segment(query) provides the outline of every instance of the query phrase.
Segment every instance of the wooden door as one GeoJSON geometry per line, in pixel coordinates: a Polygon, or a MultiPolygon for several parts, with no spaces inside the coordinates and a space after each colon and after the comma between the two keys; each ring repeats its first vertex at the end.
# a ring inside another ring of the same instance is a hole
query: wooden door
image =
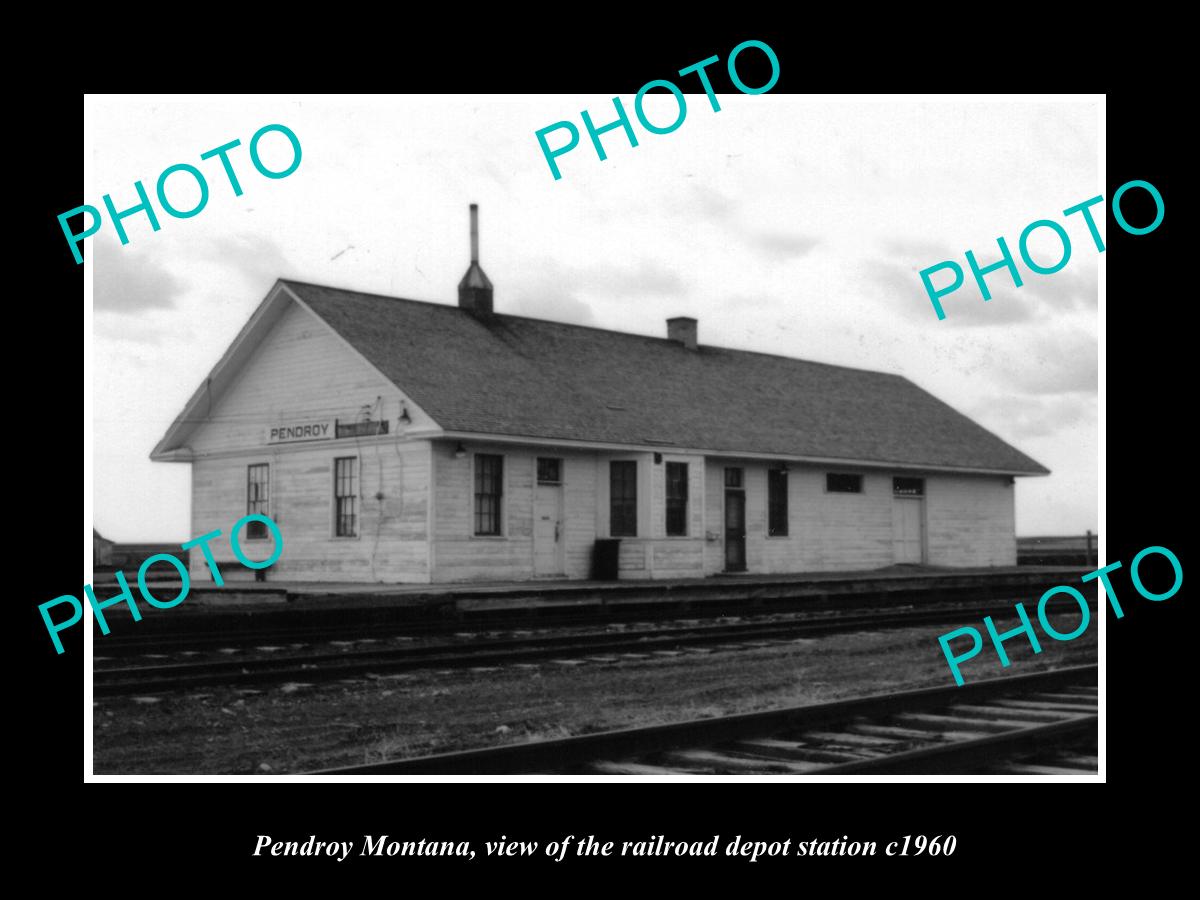
{"type": "Polygon", "coordinates": [[[907,563],[918,564],[923,563],[923,547],[924,543],[923,526],[923,499],[918,496],[896,496],[893,502],[893,541],[895,562],[899,564],[907,563]]]}
{"type": "Polygon", "coordinates": [[[533,543],[534,547],[534,575],[546,577],[565,575],[562,466],[562,459],[539,458],[534,503],[533,543]]]}
{"type": "Polygon", "coordinates": [[[746,543],[745,494],[743,490],[727,490],[725,496],[725,572],[746,572],[746,543]]]}

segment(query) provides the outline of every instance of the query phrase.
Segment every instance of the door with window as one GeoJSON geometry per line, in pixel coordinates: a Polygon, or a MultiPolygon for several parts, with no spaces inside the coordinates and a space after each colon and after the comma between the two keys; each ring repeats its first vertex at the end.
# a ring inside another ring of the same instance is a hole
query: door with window
{"type": "Polygon", "coordinates": [[[745,493],[743,485],[743,468],[725,468],[725,572],[746,572],[746,532],[745,493]]]}
{"type": "Polygon", "coordinates": [[[563,491],[563,459],[539,457],[536,461],[537,466],[534,505],[534,527],[533,532],[535,576],[551,577],[565,575],[563,491]]]}

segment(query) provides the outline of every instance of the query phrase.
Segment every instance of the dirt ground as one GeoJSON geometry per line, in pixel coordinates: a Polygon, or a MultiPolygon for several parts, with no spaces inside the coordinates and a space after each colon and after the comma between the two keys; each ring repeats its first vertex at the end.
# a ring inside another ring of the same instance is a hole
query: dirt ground
{"type": "MultiPolygon", "coordinates": [[[[500,743],[564,737],[578,734],[816,702],[889,690],[948,685],[954,683],[936,637],[950,628],[925,628],[846,634],[736,651],[672,651],[673,655],[605,662],[575,660],[479,670],[423,671],[329,683],[264,687],[259,690],[223,688],[173,696],[104,698],[93,703],[94,770],[96,774],[285,774],[500,743]]],[[[1033,655],[1027,641],[1015,638],[1006,643],[1012,665],[1002,670],[990,647],[962,667],[965,681],[1096,662],[1096,628],[1067,643],[1045,639],[1041,655],[1033,655]]]]}

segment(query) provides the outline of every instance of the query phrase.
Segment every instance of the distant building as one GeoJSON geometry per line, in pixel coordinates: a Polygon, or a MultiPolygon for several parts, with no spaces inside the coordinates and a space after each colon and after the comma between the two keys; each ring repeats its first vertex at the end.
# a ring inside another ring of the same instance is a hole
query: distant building
{"type": "MultiPolygon", "coordinates": [[[[621,578],[678,578],[729,572],[776,573],[881,567],[895,563],[965,566],[1015,565],[1014,476],[1047,474],[1044,467],[901,376],[700,344],[694,318],[669,319],[664,339],[494,313],[492,284],[479,266],[473,207],[472,260],[454,307],[279,280],[150,456],[193,464],[192,535],[220,529],[215,558],[233,563],[227,536],[232,522],[251,511],[267,514],[281,527],[286,546],[270,577],[314,581],[446,582],[590,577],[596,542],[619,538],[617,564],[621,578]]],[[[270,554],[266,530],[245,535],[246,552],[270,554]]],[[[198,580],[209,577],[203,557],[194,550],[190,567],[198,580]]]]}
{"type": "Polygon", "coordinates": [[[93,566],[111,566],[114,542],[104,538],[93,527],[93,566]]]}

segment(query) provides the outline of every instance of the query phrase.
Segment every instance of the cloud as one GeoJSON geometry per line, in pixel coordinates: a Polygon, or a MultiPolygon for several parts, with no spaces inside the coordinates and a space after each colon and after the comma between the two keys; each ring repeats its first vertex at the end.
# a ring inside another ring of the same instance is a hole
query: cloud
{"type": "Polygon", "coordinates": [[[176,299],[187,289],[183,282],[163,266],[153,261],[146,252],[119,245],[113,238],[102,235],[94,239],[92,250],[95,256],[93,297],[95,312],[133,315],[150,310],[173,308],[176,299]]]}
{"type": "Polygon", "coordinates": [[[715,220],[727,220],[734,214],[737,205],[735,201],[722,192],[693,182],[690,186],[692,194],[692,199],[703,215],[707,216],[715,220]]]}
{"type": "Polygon", "coordinates": [[[1087,396],[1066,394],[1054,396],[1033,397],[1004,394],[985,398],[968,410],[968,414],[999,434],[1016,441],[1060,435],[1069,440],[1070,433],[1078,431],[1083,424],[1094,421],[1096,417],[1096,399],[1087,396]]]}
{"type": "Polygon", "coordinates": [[[596,322],[590,306],[569,292],[540,288],[533,291],[527,291],[516,296],[510,305],[512,314],[534,318],[584,325],[591,325],[596,322]]]}
{"type": "MultiPolygon", "coordinates": [[[[163,329],[157,325],[126,316],[98,316],[94,318],[93,333],[96,337],[109,341],[126,341],[136,344],[161,344],[163,329]]],[[[128,362],[131,358],[122,352],[122,362],[128,362]]]]}
{"type": "Polygon", "coordinates": [[[790,234],[778,233],[761,233],[747,236],[745,240],[750,247],[775,261],[780,262],[804,256],[811,252],[820,242],[819,238],[796,234],[790,234]]]}
{"type": "MultiPolygon", "coordinates": [[[[1051,313],[1079,310],[1094,310],[1098,305],[1098,267],[1095,259],[1076,260],[1074,254],[1066,266],[1058,272],[1048,275],[1039,275],[1022,269],[1023,291],[1027,290],[1046,304],[1051,313]]],[[[1085,252],[1090,252],[1091,248],[1086,246],[1085,252]]]]}
{"type": "MultiPolygon", "coordinates": [[[[886,258],[865,260],[862,267],[866,280],[882,292],[881,302],[911,321],[937,320],[919,272],[942,261],[955,261],[963,270],[963,284],[959,289],[940,298],[947,317],[937,324],[948,328],[1006,324],[1050,318],[1068,312],[1095,310],[1098,304],[1098,268],[1095,258],[1078,258],[1091,250],[1088,246],[1075,250],[1071,259],[1062,270],[1046,276],[1032,272],[1022,263],[1017,264],[1023,286],[1016,287],[1007,271],[999,270],[985,277],[993,298],[984,302],[963,254],[952,251],[947,245],[925,241],[900,239],[883,242],[886,258]]],[[[1043,253],[1031,247],[1033,259],[1043,265],[1054,262],[1054,253],[1043,253]]],[[[952,272],[944,271],[931,275],[937,287],[950,280],[952,272]]]]}
{"type": "MultiPolygon", "coordinates": [[[[1040,316],[1036,295],[1011,287],[999,290],[992,288],[992,300],[984,302],[968,271],[964,276],[964,285],[957,291],[942,297],[941,301],[946,318],[939,321],[916,265],[906,265],[889,260],[867,260],[862,265],[862,272],[869,285],[868,292],[874,299],[899,317],[914,323],[935,325],[942,328],[972,327],[1027,322],[1040,316]]],[[[935,285],[940,287],[942,281],[951,277],[948,273],[933,276],[935,285]]]]}
{"type": "Polygon", "coordinates": [[[280,247],[271,239],[258,234],[232,233],[210,238],[199,246],[198,256],[205,261],[218,262],[224,269],[240,274],[252,285],[262,287],[263,291],[278,278],[293,274],[291,265],[280,247]]]}
{"type": "MultiPolygon", "coordinates": [[[[992,299],[985,301],[964,259],[954,260],[964,269],[963,282],[959,289],[939,298],[947,318],[938,320],[919,273],[926,265],[907,265],[891,260],[866,260],[862,265],[863,276],[875,289],[872,293],[879,301],[904,318],[914,322],[932,322],[946,328],[963,328],[1024,322],[1053,320],[1065,313],[1082,312],[1094,314],[1098,304],[1097,268],[1093,265],[1082,265],[1073,270],[1074,258],[1062,271],[1048,275],[1040,275],[1019,267],[1023,286],[1015,287],[1008,272],[999,270],[986,276],[992,299]]],[[[949,270],[932,274],[934,285],[939,288],[953,278],[949,270]]]]}
{"type": "Polygon", "coordinates": [[[947,244],[928,240],[901,238],[894,238],[883,241],[882,245],[887,255],[897,257],[903,260],[921,264],[916,269],[925,268],[941,261],[953,259],[957,256],[962,256],[962,251],[956,251],[947,244]]]}
{"type": "Polygon", "coordinates": [[[687,288],[677,271],[660,263],[642,257],[634,268],[620,268],[607,265],[594,267],[587,274],[588,282],[598,289],[627,294],[675,296],[682,295],[687,288]]]}
{"type": "Polygon", "coordinates": [[[1060,335],[1048,335],[1036,338],[1020,356],[1020,365],[1008,374],[1008,379],[1014,387],[1031,394],[1048,395],[1081,393],[1094,394],[1098,391],[1098,342],[1095,335],[1084,332],[1072,332],[1060,335]]]}
{"type": "Polygon", "coordinates": [[[565,266],[556,259],[543,257],[537,264],[537,275],[530,279],[533,285],[531,296],[535,297],[544,294],[556,297],[562,296],[569,286],[608,298],[621,299],[631,297],[660,296],[673,297],[685,295],[687,288],[679,273],[673,268],[643,257],[632,266],[622,266],[609,262],[602,264],[579,266],[565,266]]]}

